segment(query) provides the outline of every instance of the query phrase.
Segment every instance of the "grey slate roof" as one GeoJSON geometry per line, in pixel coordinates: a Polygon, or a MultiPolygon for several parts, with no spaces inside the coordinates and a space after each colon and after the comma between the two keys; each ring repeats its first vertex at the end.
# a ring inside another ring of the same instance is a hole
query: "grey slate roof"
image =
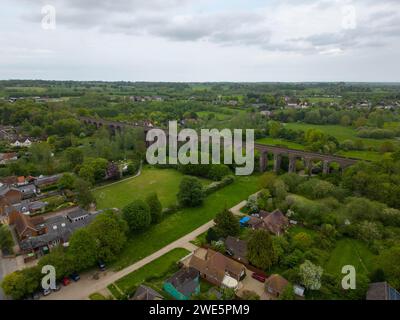
{"type": "Polygon", "coordinates": [[[183,268],[181,269],[169,278],[166,282],[168,282],[172,284],[175,288],[178,291],[187,297],[194,293],[198,285],[197,277],[198,278],[199,277],[199,273],[196,269],[189,267],[191,268],[183,268]]]}
{"type": "Polygon", "coordinates": [[[153,289],[143,285],[140,285],[140,286],[136,291],[133,297],[132,296],[132,300],[162,300],[163,298],[163,296],[153,289]]]}

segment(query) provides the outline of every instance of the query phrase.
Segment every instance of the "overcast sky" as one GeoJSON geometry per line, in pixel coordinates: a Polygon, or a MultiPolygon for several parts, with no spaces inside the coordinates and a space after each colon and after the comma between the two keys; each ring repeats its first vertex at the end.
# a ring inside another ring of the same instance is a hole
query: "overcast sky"
{"type": "Polygon", "coordinates": [[[391,82],[400,81],[400,0],[177,0],[0,0],[0,79],[111,80],[148,81],[384,81],[391,82]],[[45,29],[51,19],[41,12],[44,5],[52,5],[56,12],[55,29],[45,29]]]}

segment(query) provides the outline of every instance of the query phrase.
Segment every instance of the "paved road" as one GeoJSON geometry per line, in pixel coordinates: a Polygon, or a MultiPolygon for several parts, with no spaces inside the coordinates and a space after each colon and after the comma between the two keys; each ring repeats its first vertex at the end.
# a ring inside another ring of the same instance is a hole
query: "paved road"
{"type": "MultiPolygon", "coordinates": [[[[190,242],[216,224],[212,220],[193,231],[150,255],[122,270],[117,272],[108,271],[101,273],[94,271],[81,275],[81,280],[76,283],[71,283],[68,287],[63,287],[60,291],[52,293],[52,294],[46,297],[42,297],[43,300],[86,300],[90,294],[101,291],[109,285],[121,278],[153,261],[172,250],[176,248],[184,248],[192,251],[198,248],[190,242]],[[101,275],[98,280],[93,279],[94,274],[101,275]]],[[[240,210],[247,202],[243,201],[230,209],[233,213],[238,215],[241,214],[240,210]]]]}

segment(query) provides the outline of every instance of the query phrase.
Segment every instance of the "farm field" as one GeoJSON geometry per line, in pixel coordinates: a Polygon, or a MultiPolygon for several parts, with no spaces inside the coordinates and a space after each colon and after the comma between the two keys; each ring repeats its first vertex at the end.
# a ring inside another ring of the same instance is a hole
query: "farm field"
{"type": "MultiPolygon", "coordinates": [[[[242,177],[236,177],[236,181],[232,184],[227,186],[222,189],[215,192],[206,198],[202,206],[194,208],[186,208],[167,216],[158,224],[150,226],[146,231],[132,235],[128,240],[128,242],[114,264],[115,269],[121,269],[147,256],[187,234],[214,218],[216,214],[225,207],[229,208],[233,206],[259,190],[259,181],[257,175],[242,177]]],[[[172,194],[175,198],[176,191],[172,194]]]]}
{"type": "MultiPolygon", "coordinates": [[[[176,195],[178,191],[180,182],[184,175],[173,169],[160,169],[148,167],[144,167],[140,176],[130,179],[123,180],[117,183],[97,188],[93,192],[97,202],[97,207],[100,209],[113,208],[123,208],[123,207],[136,199],[143,199],[152,192],[156,192],[164,208],[172,205],[176,203],[176,195]]],[[[211,182],[206,179],[200,179],[205,185],[211,182]]]]}

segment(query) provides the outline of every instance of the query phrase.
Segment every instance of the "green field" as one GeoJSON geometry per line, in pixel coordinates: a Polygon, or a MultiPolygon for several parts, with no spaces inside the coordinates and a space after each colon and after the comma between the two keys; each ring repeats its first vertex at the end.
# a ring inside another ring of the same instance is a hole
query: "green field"
{"type": "MultiPolygon", "coordinates": [[[[156,192],[164,208],[176,203],[176,195],[178,192],[180,182],[183,176],[180,172],[172,169],[158,169],[150,167],[143,168],[140,176],[122,181],[114,184],[101,187],[94,189],[94,195],[99,209],[112,208],[122,208],[131,202],[136,199],[144,199],[150,192],[156,192]]],[[[211,182],[205,179],[200,179],[206,184],[211,182]]]]}
{"type": "Polygon", "coordinates": [[[363,141],[365,146],[372,147],[378,147],[385,141],[390,141],[394,143],[394,144],[398,144],[398,140],[394,139],[385,139],[387,140],[373,139],[361,138],[357,137],[357,132],[354,128],[337,125],[317,125],[302,123],[287,123],[283,125],[289,129],[306,131],[309,129],[317,129],[322,131],[336,138],[340,142],[347,140],[356,140],[358,139],[363,141]]]}
{"type": "MultiPolygon", "coordinates": [[[[214,218],[216,214],[225,207],[229,208],[233,206],[259,190],[259,181],[258,176],[236,177],[236,181],[232,184],[227,186],[222,189],[217,191],[206,198],[204,203],[201,207],[193,208],[185,208],[176,213],[166,216],[159,224],[153,225],[146,231],[132,235],[124,249],[119,256],[114,266],[117,269],[121,269],[149,255],[194,230],[214,218]]],[[[176,192],[174,191],[174,197],[176,192]]]]}
{"type": "Polygon", "coordinates": [[[374,256],[365,244],[357,240],[349,239],[343,239],[336,242],[336,246],[331,253],[330,257],[325,266],[325,271],[331,274],[339,276],[342,275],[341,271],[343,266],[348,265],[353,265],[358,273],[361,273],[366,275],[374,269],[374,261],[376,256],[374,256]]]}
{"type": "Polygon", "coordinates": [[[116,285],[126,294],[131,294],[143,283],[161,293],[162,291],[163,282],[171,275],[178,270],[177,263],[180,259],[186,256],[189,252],[188,250],[181,248],[176,248],[157,259],[147,264],[141,268],[116,281],[116,285]]]}

